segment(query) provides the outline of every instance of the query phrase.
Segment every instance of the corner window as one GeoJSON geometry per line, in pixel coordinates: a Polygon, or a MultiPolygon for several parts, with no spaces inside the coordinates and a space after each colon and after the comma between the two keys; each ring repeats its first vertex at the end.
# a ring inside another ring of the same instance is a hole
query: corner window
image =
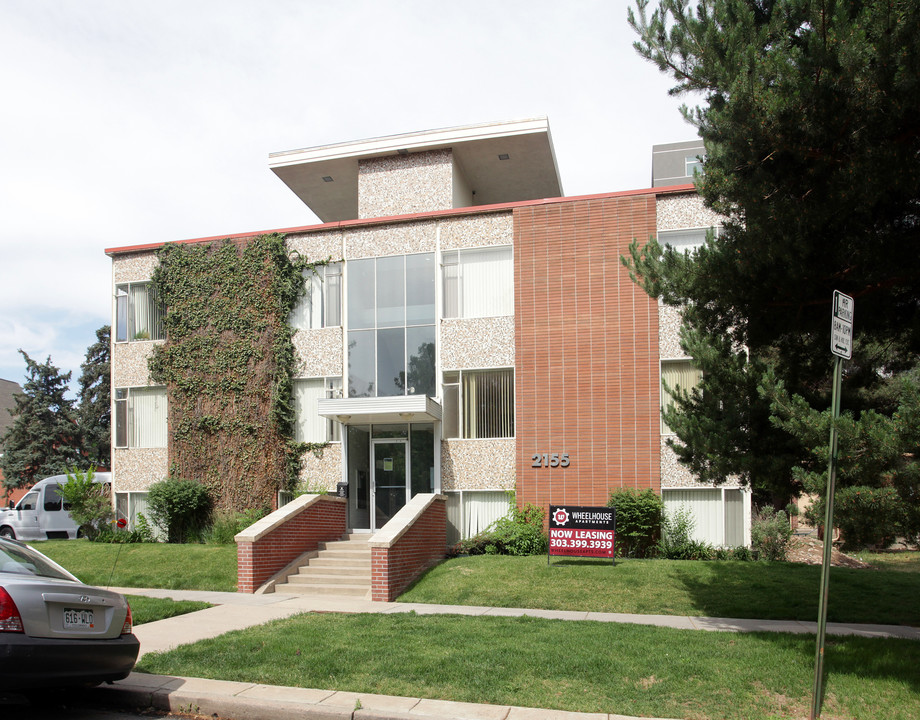
{"type": "Polygon", "coordinates": [[[443,313],[445,318],[473,318],[514,315],[514,300],[512,248],[508,246],[443,252],[442,263],[443,313]]]}
{"type": "Polygon", "coordinates": [[[661,423],[661,434],[673,434],[664,421],[664,411],[674,405],[674,398],[671,392],[675,393],[679,390],[689,392],[700,383],[702,376],[702,371],[692,366],[690,359],[666,360],[661,362],[661,408],[662,412],[661,423]]]}
{"type": "Polygon", "coordinates": [[[124,448],[165,448],[167,444],[167,400],[165,387],[145,387],[115,389],[115,447],[124,448]]]}
{"type": "Polygon", "coordinates": [[[122,284],[116,286],[116,329],[115,340],[118,342],[165,339],[163,320],[165,313],[157,295],[155,287],[151,282],[122,284]]]}
{"type": "Polygon", "coordinates": [[[704,171],[703,163],[706,156],[685,156],[685,176],[693,177],[695,172],[702,174],[704,171]]]}
{"type": "Polygon", "coordinates": [[[509,368],[503,369],[445,372],[443,379],[443,430],[445,438],[502,438],[514,436],[514,370],[509,368]]]}
{"type": "Polygon", "coordinates": [[[290,325],[296,329],[310,329],[340,326],[342,321],[342,263],[331,263],[327,265],[319,265],[312,269],[305,269],[303,275],[306,289],[291,314],[290,325]]]}
{"type": "Polygon", "coordinates": [[[328,398],[338,398],[342,396],[342,382],[339,376],[329,378],[312,378],[295,380],[293,386],[293,397],[295,413],[294,439],[298,442],[319,443],[330,441],[339,441],[341,424],[337,421],[329,420],[318,415],[317,400],[328,398]]]}

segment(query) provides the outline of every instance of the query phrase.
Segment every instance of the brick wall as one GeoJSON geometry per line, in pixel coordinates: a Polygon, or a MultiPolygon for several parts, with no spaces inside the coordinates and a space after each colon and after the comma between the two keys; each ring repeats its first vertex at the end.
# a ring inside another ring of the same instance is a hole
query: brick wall
{"type": "Polygon", "coordinates": [[[339,539],[345,534],[347,501],[341,498],[324,495],[302,497],[272,513],[236,536],[238,548],[238,592],[254,593],[259,587],[301,555],[317,549],[319,543],[339,539]]]}
{"type": "Polygon", "coordinates": [[[570,202],[523,207],[514,210],[516,389],[516,467],[518,503],[604,505],[614,487],[660,490],[658,305],[631,281],[620,260],[634,238],[642,245],[655,233],[655,197],[651,194],[626,197],[589,198],[570,202]],[[533,468],[533,454],[569,453],[569,467],[533,468]]]}
{"type": "MultiPolygon", "coordinates": [[[[372,601],[393,601],[423,572],[445,556],[447,543],[446,534],[446,495],[415,495],[415,497],[400,512],[408,509],[407,515],[414,515],[413,520],[392,539],[384,539],[381,534],[375,535],[370,542],[372,557],[372,601]],[[412,508],[413,503],[425,507],[415,514],[412,508]]],[[[397,513],[386,528],[400,517],[397,513]]]]}

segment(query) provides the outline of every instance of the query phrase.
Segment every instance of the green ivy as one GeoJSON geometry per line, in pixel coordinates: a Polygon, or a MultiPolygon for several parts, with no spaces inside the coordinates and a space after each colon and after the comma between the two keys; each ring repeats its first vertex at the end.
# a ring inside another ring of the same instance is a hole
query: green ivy
{"type": "Polygon", "coordinates": [[[302,271],[329,261],[311,263],[289,255],[282,234],[273,234],[244,239],[191,244],[166,244],[158,253],[159,264],[152,278],[165,309],[166,342],[156,348],[148,363],[154,381],[165,384],[170,411],[169,444],[172,476],[195,480],[206,487],[216,509],[233,511],[273,505],[277,490],[293,488],[299,475],[301,455],[307,450],[320,451],[323,446],[293,441],[294,413],[291,382],[296,372],[296,356],[288,318],[304,289],[302,271]]]}

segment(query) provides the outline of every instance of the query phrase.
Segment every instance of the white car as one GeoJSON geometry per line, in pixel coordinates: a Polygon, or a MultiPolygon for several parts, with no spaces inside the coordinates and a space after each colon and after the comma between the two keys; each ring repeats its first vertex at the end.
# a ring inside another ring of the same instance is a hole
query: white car
{"type": "MultiPolygon", "coordinates": [[[[16,505],[6,509],[0,509],[0,536],[25,541],[53,539],[72,539],[78,537],[79,529],[68,511],[68,507],[58,492],[59,486],[67,483],[68,479],[67,475],[57,475],[41,479],[24,495],[16,505]]],[[[94,475],[94,482],[111,487],[111,474],[107,472],[99,472],[94,475]]]]}
{"type": "Polygon", "coordinates": [[[12,690],[94,685],[126,678],[135,664],[139,650],[139,642],[132,632],[132,615],[126,599],[118,593],[86,585],[53,561],[32,548],[17,541],[0,537],[0,690],[12,690]]]}

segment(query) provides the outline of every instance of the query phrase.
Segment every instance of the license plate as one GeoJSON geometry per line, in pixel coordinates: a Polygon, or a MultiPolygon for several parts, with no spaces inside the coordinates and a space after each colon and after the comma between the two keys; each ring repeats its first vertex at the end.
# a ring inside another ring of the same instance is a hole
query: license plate
{"type": "Polygon", "coordinates": [[[63,625],[65,629],[90,629],[94,627],[94,615],[92,610],[69,608],[64,608],[63,613],[63,625]]]}

